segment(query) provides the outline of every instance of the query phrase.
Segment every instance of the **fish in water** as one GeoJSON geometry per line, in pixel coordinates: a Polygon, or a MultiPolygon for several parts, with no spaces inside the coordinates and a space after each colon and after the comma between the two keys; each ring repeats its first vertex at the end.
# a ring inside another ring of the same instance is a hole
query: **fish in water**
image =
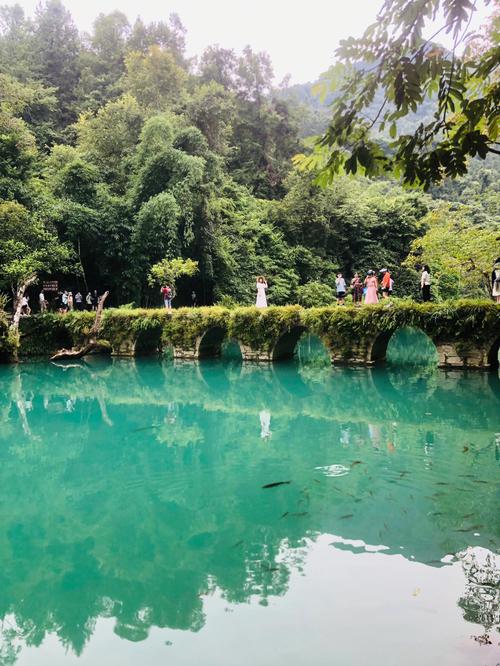
{"type": "Polygon", "coordinates": [[[443,515],[443,513],[438,511],[434,512],[433,512],[429,515],[435,516],[439,516],[443,515]]]}
{"type": "Polygon", "coordinates": [[[470,513],[468,514],[467,514],[462,517],[463,519],[467,519],[475,515],[474,513],[470,513]]]}
{"type": "Polygon", "coordinates": [[[449,484],[446,482],[438,481],[440,482],[436,482],[435,485],[442,486],[446,486],[449,484]]]}
{"type": "Polygon", "coordinates": [[[287,481],[281,481],[269,483],[262,486],[263,489],[267,489],[277,487],[283,485],[287,485],[291,484],[291,481],[289,480],[287,481]]]}
{"type": "Polygon", "coordinates": [[[351,463],[351,468],[357,465],[362,464],[362,461],[360,460],[356,460],[351,463]]]}
{"type": "Polygon", "coordinates": [[[454,530],[456,532],[467,532],[474,531],[483,527],[483,525],[476,525],[465,528],[462,528],[454,530]]]}
{"type": "Polygon", "coordinates": [[[341,521],[342,520],[352,518],[354,514],[345,514],[347,515],[340,516],[341,521]]]}
{"type": "Polygon", "coordinates": [[[282,518],[286,517],[289,513],[288,511],[287,511],[283,513],[281,517],[282,518]]]}
{"type": "Polygon", "coordinates": [[[235,548],[243,544],[244,542],[245,541],[241,540],[237,542],[233,545],[233,548],[235,548]]]}
{"type": "Polygon", "coordinates": [[[488,484],[488,482],[480,479],[473,479],[474,484],[475,483],[488,484]]]}
{"type": "Polygon", "coordinates": [[[469,446],[464,446],[463,449],[463,453],[465,453],[469,451],[469,446]]]}
{"type": "Polygon", "coordinates": [[[262,564],[262,569],[267,572],[271,572],[278,571],[279,569],[279,567],[271,567],[263,565],[262,564]]]}
{"type": "Polygon", "coordinates": [[[149,425],[151,426],[146,426],[133,429],[132,432],[137,432],[144,431],[152,429],[156,429],[160,427],[159,425],[149,425]]]}
{"type": "Polygon", "coordinates": [[[407,473],[408,475],[408,471],[404,470],[405,471],[401,471],[399,475],[399,478],[403,478],[407,473]]]}
{"type": "Polygon", "coordinates": [[[306,511],[302,511],[304,512],[293,512],[288,515],[290,515],[296,517],[302,517],[308,515],[308,512],[306,511]]]}

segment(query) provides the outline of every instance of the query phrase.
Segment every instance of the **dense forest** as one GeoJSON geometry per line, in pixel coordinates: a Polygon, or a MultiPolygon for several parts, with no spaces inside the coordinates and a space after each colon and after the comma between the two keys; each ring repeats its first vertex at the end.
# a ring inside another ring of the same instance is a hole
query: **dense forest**
{"type": "Polygon", "coordinates": [[[146,279],[153,265],[165,258],[190,258],[198,262],[198,274],[179,281],[176,305],[187,303],[194,288],[200,303],[252,303],[257,275],[267,275],[270,304],[325,304],[332,300],[335,274],[389,267],[393,272],[397,297],[418,296],[418,263],[429,263],[434,273],[434,298],[487,295],[490,268],[499,251],[499,157],[471,161],[467,175],[429,190],[403,189],[396,180],[338,177],[330,187],[318,188],[313,173],[294,170],[291,157],[308,149],[308,135],[322,131],[328,121],[328,105],[314,97],[312,84],[276,89],[270,57],[246,47],[241,54],[213,45],[194,60],[185,55],[185,29],[176,14],[164,22],[145,24],[139,17],[133,24],[119,11],[96,17],[91,34],[81,34],[60,0],[41,3],[32,19],[17,5],[0,7],[0,289],[7,294],[28,261],[42,279],[58,279],[61,286],[74,290],[110,290],[110,303],[159,304],[159,293],[146,279]]]}

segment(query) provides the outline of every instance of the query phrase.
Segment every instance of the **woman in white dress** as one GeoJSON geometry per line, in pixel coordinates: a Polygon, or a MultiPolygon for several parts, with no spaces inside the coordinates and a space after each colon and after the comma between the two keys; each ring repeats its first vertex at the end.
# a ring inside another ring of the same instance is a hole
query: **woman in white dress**
{"type": "Polygon", "coordinates": [[[267,304],[266,291],[268,286],[266,280],[262,275],[257,278],[256,286],[257,290],[256,307],[261,308],[266,308],[267,304]]]}

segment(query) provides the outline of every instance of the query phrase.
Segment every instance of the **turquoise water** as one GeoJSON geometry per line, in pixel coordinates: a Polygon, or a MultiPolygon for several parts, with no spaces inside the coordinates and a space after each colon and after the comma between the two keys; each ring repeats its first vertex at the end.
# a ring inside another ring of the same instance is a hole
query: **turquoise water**
{"type": "Polygon", "coordinates": [[[483,373],[440,372],[433,368],[337,369],[318,363],[261,366],[222,362],[174,363],[150,359],[119,361],[90,358],[87,363],[63,364],[34,363],[0,369],[0,665],[160,665],[386,665],[493,666],[499,662],[500,396],[498,375],[483,373]]]}

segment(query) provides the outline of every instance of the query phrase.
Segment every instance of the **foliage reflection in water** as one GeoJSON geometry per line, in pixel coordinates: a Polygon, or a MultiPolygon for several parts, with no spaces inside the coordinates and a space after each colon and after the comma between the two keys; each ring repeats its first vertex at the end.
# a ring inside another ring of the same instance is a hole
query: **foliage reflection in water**
{"type": "Polygon", "coordinates": [[[1,664],[155,664],[165,662],[180,664],[302,664],[308,656],[316,664],[332,664],[332,639],[338,663],[493,664],[499,640],[497,547],[499,543],[498,478],[500,436],[498,379],[495,375],[452,373],[410,368],[343,370],[286,363],[267,367],[218,362],[175,364],[153,360],[113,361],[90,359],[88,363],[62,365],[34,364],[0,368],[1,590],[1,664]],[[291,483],[262,488],[283,480],[291,483]]]}

